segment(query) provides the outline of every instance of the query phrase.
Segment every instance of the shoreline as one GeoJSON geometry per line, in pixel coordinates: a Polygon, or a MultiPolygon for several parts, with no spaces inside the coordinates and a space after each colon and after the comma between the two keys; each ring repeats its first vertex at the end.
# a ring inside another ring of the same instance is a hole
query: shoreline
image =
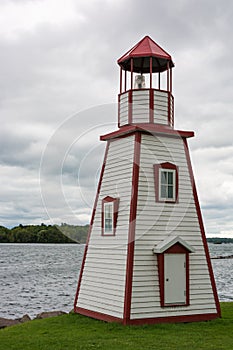
{"type": "Polygon", "coordinates": [[[69,311],[71,312],[58,311],[54,311],[42,312],[36,315],[36,317],[32,318],[27,314],[26,314],[19,318],[13,319],[0,317],[0,329],[1,329],[12,326],[28,322],[38,319],[43,319],[47,318],[60,316],[71,313],[73,310],[69,311]]]}

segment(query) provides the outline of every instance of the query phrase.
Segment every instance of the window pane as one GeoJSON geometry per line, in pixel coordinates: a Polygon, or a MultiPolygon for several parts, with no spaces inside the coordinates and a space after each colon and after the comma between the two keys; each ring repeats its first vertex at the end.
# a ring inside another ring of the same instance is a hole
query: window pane
{"type": "Polygon", "coordinates": [[[167,172],[165,171],[161,171],[161,184],[167,184],[167,172]]]}
{"type": "Polygon", "coordinates": [[[112,206],[109,204],[105,204],[105,218],[111,218],[112,206]]]}
{"type": "Polygon", "coordinates": [[[167,198],[167,186],[165,185],[161,185],[161,198],[167,198]]]}
{"type": "Polygon", "coordinates": [[[111,214],[109,208],[108,209],[105,213],[105,215],[106,219],[107,219],[111,218],[111,214]]]}
{"type": "Polygon", "coordinates": [[[168,187],[168,197],[169,199],[173,199],[173,187],[174,186],[170,185],[168,187]]]}
{"type": "Polygon", "coordinates": [[[111,232],[112,230],[112,220],[110,219],[105,219],[105,231],[107,232],[111,232]]]}
{"type": "Polygon", "coordinates": [[[172,172],[168,172],[168,184],[171,185],[173,184],[173,177],[174,173],[172,172]]]}

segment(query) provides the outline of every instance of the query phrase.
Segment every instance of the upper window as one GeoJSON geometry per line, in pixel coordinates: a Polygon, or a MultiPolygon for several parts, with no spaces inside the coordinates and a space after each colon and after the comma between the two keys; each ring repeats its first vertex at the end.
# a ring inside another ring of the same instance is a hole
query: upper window
{"type": "Polygon", "coordinates": [[[172,203],[177,202],[178,196],[178,168],[176,165],[166,162],[168,163],[163,163],[154,165],[155,187],[155,189],[156,201],[161,202],[168,202],[172,203]]]}
{"type": "Polygon", "coordinates": [[[174,201],[175,199],[175,170],[165,170],[160,168],[159,171],[159,180],[160,184],[159,189],[159,199],[162,200],[170,200],[174,201]]]}
{"type": "Polygon", "coordinates": [[[115,235],[117,220],[118,213],[119,199],[107,196],[102,201],[102,235],[107,235],[111,236],[115,235]]]}

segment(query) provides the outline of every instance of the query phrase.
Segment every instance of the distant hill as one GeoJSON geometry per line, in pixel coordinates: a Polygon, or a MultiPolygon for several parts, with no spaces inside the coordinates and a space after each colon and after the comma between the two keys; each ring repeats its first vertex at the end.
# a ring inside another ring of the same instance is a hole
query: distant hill
{"type": "MultiPolygon", "coordinates": [[[[46,225],[42,223],[41,225],[20,225],[11,229],[0,226],[0,243],[85,243],[86,241],[89,225],[82,226],[78,225],[71,225],[64,223],[60,225],[46,225]]],[[[206,239],[210,243],[218,244],[227,243],[233,243],[233,238],[223,238],[215,237],[206,239]]]]}
{"type": "Polygon", "coordinates": [[[46,225],[42,223],[41,225],[20,225],[11,229],[0,226],[0,243],[85,243],[89,226],[77,226],[65,224],[64,223],[59,226],[57,225],[46,225]]]}
{"type": "Polygon", "coordinates": [[[207,242],[216,244],[229,243],[233,243],[233,238],[225,238],[216,237],[212,238],[207,238],[207,242]]]}

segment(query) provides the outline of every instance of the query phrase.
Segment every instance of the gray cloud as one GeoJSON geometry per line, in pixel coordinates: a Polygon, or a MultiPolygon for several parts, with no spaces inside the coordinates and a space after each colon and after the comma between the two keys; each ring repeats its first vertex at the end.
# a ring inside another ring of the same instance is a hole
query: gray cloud
{"type": "Polygon", "coordinates": [[[1,222],[10,226],[21,223],[49,222],[50,218],[55,222],[88,223],[99,171],[103,157],[104,144],[98,141],[99,135],[116,128],[117,115],[115,106],[119,85],[119,71],[115,61],[147,33],[172,55],[175,61],[174,78],[175,114],[177,128],[195,130],[196,137],[189,141],[206,226],[208,234],[231,234],[233,226],[231,212],[233,201],[232,156],[233,104],[232,99],[233,73],[230,56],[233,52],[232,27],[233,3],[229,0],[218,1],[180,0],[163,2],[151,0],[144,2],[138,0],[116,1],[112,0],[92,1],[57,0],[55,11],[51,1],[5,0],[0,3],[0,33],[0,115],[1,120],[0,143],[0,166],[2,185],[0,192],[1,222]],[[43,206],[40,190],[46,195],[47,212],[43,206]],[[107,108],[105,103],[113,105],[107,108]]]}

